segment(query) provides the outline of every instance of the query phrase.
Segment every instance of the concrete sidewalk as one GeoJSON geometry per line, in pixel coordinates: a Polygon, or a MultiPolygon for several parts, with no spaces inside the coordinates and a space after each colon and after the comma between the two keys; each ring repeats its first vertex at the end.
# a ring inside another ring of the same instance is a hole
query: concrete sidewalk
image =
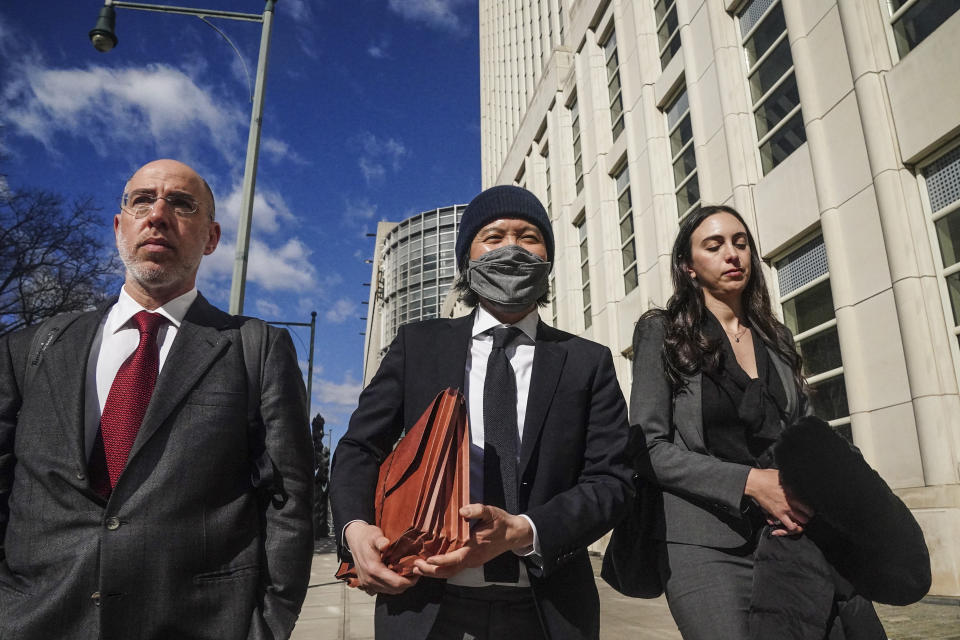
{"type": "MultiPolygon", "coordinates": [[[[350,589],[333,577],[338,566],[332,538],[318,543],[311,576],[310,588],[298,623],[291,640],[373,640],[373,598],[355,589],[350,589]]],[[[628,598],[620,595],[597,578],[601,604],[601,640],[682,640],[663,599],[647,600],[628,598]]],[[[923,602],[907,607],[876,606],[890,640],[960,640],[960,603],[936,604],[923,602]]],[[[593,565],[599,570],[598,557],[593,565]]]]}

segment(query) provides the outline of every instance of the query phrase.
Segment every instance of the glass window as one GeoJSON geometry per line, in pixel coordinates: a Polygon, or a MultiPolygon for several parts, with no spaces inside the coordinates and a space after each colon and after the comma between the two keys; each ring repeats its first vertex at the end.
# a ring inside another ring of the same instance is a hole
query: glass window
{"type": "Polygon", "coordinates": [[[923,169],[922,174],[932,219],[937,244],[941,259],[941,273],[943,281],[948,322],[955,340],[960,340],[960,146],[949,152],[923,169]]]}
{"type": "Polygon", "coordinates": [[[619,62],[615,30],[611,32],[604,46],[608,84],[608,92],[613,141],[617,139],[624,128],[623,103],[619,70],[619,62]]]}
{"type": "Polygon", "coordinates": [[[745,63],[750,90],[762,169],[765,175],[806,141],[806,137],[784,15],[780,0],[751,0],[738,15],[745,63]]]}
{"type": "Polygon", "coordinates": [[[545,194],[546,208],[548,215],[551,219],[553,218],[552,201],[552,196],[551,173],[549,148],[545,146],[542,154],[544,163],[545,187],[545,194]]]}
{"type": "Polygon", "coordinates": [[[578,103],[575,97],[570,106],[572,129],[576,193],[578,194],[582,191],[583,183],[582,154],[581,146],[578,103]]]}
{"type": "Polygon", "coordinates": [[[591,305],[589,259],[586,222],[583,212],[581,214],[579,223],[575,223],[578,233],[580,256],[581,286],[583,307],[584,328],[587,329],[592,325],[592,312],[591,305]]]}
{"type": "Polygon", "coordinates": [[[638,273],[637,269],[631,192],[630,187],[628,165],[624,164],[614,177],[616,182],[622,261],[622,269],[625,293],[629,293],[638,286],[638,273]]]}
{"type": "Polygon", "coordinates": [[[906,55],[950,17],[960,9],[960,3],[955,0],[889,0],[891,15],[890,20],[899,54],[902,57],[906,55]]]}
{"type": "Polygon", "coordinates": [[[685,86],[666,109],[667,122],[671,148],[675,196],[678,216],[682,218],[699,203],[700,197],[688,95],[685,86]]]}
{"type": "MultiPolygon", "coordinates": [[[[825,250],[822,237],[816,237],[775,263],[781,305],[784,323],[794,336],[797,348],[803,360],[803,374],[807,378],[811,391],[810,400],[815,414],[838,428],[850,423],[843,370],[825,250]]],[[[839,429],[848,438],[849,429],[839,429]]]]}
{"type": "Polygon", "coordinates": [[[557,328],[558,324],[558,313],[557,296],[555,272],[551,272],[549,279],[550,295],[550,304],[552,316],[552,325],[557,328]]]}
{"type": "Polygon", "coordinates": [[[654,11],[657,24],[657,30],[660,49],[660,55],[661,69],[665,68],[680,48],[679,23],[677,15],[676,0],[654,0],[654,11]]]}

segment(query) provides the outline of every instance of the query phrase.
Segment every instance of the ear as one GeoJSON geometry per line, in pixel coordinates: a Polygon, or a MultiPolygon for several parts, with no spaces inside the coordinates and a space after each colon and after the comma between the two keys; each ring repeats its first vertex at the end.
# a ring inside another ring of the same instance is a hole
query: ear
{"type": "Polygon", "coordinates": [[[219,223],[213,220],[210,224],[209,232],[207,242],[204,248],[204,255],[209,255],[214,251],[218,244],[221,234],[221,229],[219,223]]]}

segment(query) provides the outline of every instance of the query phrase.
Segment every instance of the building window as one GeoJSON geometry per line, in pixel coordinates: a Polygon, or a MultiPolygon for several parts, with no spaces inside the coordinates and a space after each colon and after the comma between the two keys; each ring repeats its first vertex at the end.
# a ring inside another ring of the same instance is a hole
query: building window
{"type": "Polygon", "coordinates": [[[839,341],[825,248],[822,237],[817,237],[775,262],[780,301],[785,326],[793,333],[797,348],[803,360],[803,372],[811,389],[810,401],[816,415],[828,421],[850,440],[849,413],[839,341]]]}
{"type": "Polygon", "coordinates": [[[806,141],[799,96],[782,6],[780,0],[752,0],[739,15],[740,27],[762,167],[765,175],[806,141]]]}
{"type": "Polygon", "coordinates": [[[578,102],[575,97],[570,106],[573,143],[574,166],[576,189],[576,194],[581,193],[583,186],[583,175],[582,156],[580,126],[579,115],[578,102]]]}
{"type": "Polygon", "coordinates": [[[945,292],[945,306],[949,311],[948,322],[952,329],[954,340],[960,340],[960,146],[951,151],[923,169],[922,174],[936,238],[941,258],[941,271],[945,292]]]}
{"type": "Polygon", "coordinates": [[[606,62],[610,116],[612,128],[612,139],[616,140],[624,128],[624,123],[622,90],[619,71],[619,61],[618,57],[616,35],[612,29],[610,34],[603,46],[606,62]]]}
{"type": "Polygon", "coordinates": [[[654,7],[655,16],[657,23],[657,31],[659,40],[661,69],[665,68],[670,61],[680,48],[679,24],[677,15],[676,0],[655,0],[654,7]]]}
{"type": "Polygon", "coordinates": [[[675,196],[678,216],[682,218],[700,203],[700,195],[688,95],[685,86],[666,109],[674,182],[675,196]]]}
{"type": "Polygon", "coordinates": [[[590,285],[589,256],[588,252],[587,231],[584,212],[579,217],[579,222],[575,223],[578,233],[580,256],[580,268],[581,276],[584,328],[587,329],[592,325],[592,315],[590,285]]]}
{"type": "Polygon", "coordinates": [[[888,0],[891,16],[890,20],[898,52],[901,57],[906,55],[950,17],[960,9],[960,4],[955,0],[888,0]]]}
{"type": "Polygon", "coordinates": [[[617,195],[623,276],[625,293],[629,293],[637,287],[638,281],[638,274],[636,260],[635,236],[628,166],[626,162],[615,176],[617,195]]]}
{"type": "Polygon", "coordinates": [[[559,44],[563,44],[565,26],[564,5],[565,0],[558,0],[558,13],[559,35],[559,44]]]}

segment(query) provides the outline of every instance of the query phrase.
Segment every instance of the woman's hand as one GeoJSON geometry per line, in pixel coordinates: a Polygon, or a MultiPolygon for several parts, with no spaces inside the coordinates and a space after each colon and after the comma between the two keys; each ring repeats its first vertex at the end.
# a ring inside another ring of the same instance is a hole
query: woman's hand
{"type": "Polygon", "coordinates": [[[779,471],[774,469],[758,469],[754,468],[748,473],[744,494],[756,501],[766,515],[768,524],[779,527],[773,531],[773,535],[792,535],[802,533],[806,524],[814,514],[813,510],[809,507],[790,495],[781,485],[779,471]]]}

